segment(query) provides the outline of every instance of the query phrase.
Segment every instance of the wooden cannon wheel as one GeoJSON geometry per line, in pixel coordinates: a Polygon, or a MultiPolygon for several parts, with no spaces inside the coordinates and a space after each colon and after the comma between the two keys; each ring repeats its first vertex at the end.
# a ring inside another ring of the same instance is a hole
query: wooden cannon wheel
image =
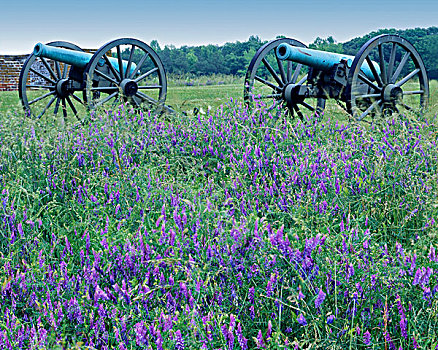
{"type": "Polygon", "coordinates": [[[151,47],[140,40],[129,38],[123,38],[109,42],[96,51],[84,71],[84,80],[86,84],[84,92],[84,100],[92,110],[102,105],[113,106],[127,102],[136,107],[141,107],[163,109],[167,91],[167,85],[165,69],[159,57],[151,47]],[[117,64],[110,64],[109,57],[117,59],[117,64]]]}
{"type": "Polygon", "coordinates": [[[325,99],[321,98],[316,99],[304,98],[301,96],[294,97],[293,91],[299,90],[300,86],[306,85],[309,70],[313,68],[290,61],[284,62],[278,59],[276,55],[276,48],[281,44],[286,43],[293,46],[302,47],[306,47],[306,45],[297,40],[289,38],[280,38],[271,41],[262,46],[255,54],[250,63],[246,74],[244,90],[244,100],[247,106],[266,106],[268,110],[273,110],[279,106],[283,109],[288,110],[291,116],[297,115],[303,120],[305,114],[324,111],[325,105],[325,99]],[[290,97],[286,100],[286,94],[290,97]]]}
{"type": "Polygon", "coordinates": [[[407,111],[422,113],[427,106],[429,91],[428,80],[425,66],[419,54],[412,44],[400,36],[383,34],[372,39],[365,43],[355,57],[349,71],[346,100],[348,110],[355,120],[372,122],[375,117],[383,117],[397,113],[402,114],[407,111]],[[367,78],[360,69],[364,63],[368,63],[374,76],[374,82],[367,78]],[[371,60],[379,64],[380,72],[372,65],[371,60]]]}
{"type": "MultiPolygon", "coordinates": [[[[66,64],[35,56],[33,53],[29,55],[22,68],[20,74],[18,87],[20,100],[27,116],[32,118],[39,119],[46,115],[52,114],[56,117],[61,111],[65,120],[69,113],[78,117],[78,107],[83,105],[81,98],[71,92],[67,92],[64,88],[71,66],[66,64]]],[[[46,45],[78,51],[83,51],[80,47],[72,43],[61,41],[54,41],[46,45]]]]}

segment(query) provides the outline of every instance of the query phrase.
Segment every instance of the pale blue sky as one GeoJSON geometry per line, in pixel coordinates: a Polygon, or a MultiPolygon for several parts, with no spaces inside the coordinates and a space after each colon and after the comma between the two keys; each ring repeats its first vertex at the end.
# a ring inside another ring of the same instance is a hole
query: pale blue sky
{"type": "Polygon", "coordinates": [[[221,44],[225,42],[244,41],[251,35],[257,35],[263,40],[273,39],[278,35],[285,35],[307,43],[312,42],[317,36],[324,37],[332,35],[337,41],[342,42],[380,28],[406,28],[438,26],[438,0],[386,0],[338,1],[310,0],[304,1],[282,0],[191,0],[183,1],[169,0],[145,1],[135,0],[74,0],[70,2],[49,0],[5,0],[0,8],[0,54],[29,53],[37,42],[47,42],[55,40],[70,41],[84,48],[96,48],[113,39],[121,37],[135,37],[148,43],[155,38],[163,48],[164,44],[182,45],[221,44]]]}

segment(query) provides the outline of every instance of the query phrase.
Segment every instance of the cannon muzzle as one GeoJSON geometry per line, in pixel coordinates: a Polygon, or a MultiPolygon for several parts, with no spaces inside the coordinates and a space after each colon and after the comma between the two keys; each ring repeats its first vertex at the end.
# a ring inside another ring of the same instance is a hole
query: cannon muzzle
{"type": "MultiPolygon", "coordinates": [[[[334,65],[338,64],[343,60],[347,61],[347,66],[350,67],[355,57],[353,56],[334,53],[299,47],[295,47],[285,43],[278,45],[276,52],[277,56],[280,60],[289,60],[309,66],[319,70],[326,71],[332,69],[334,65]]],[[[367,62],[364,62],[361,68],[362,72],[366,75],[366,77],[372,81],[376,80],[367,62]]],[[[379,64],[373,61],[373,65],[379,75],[380,75],[380,69],[379,64]]]]}
{"type": "MultiPolygon", "coordinates": [[[[47,45],[40,43],[35,45],[33,52],[35,56],[47,58],[56,61],[71,65],[78,68],[83,69],[85,68],[93,56],[92,54],[84,52],[66,49],[47,45]]],[[[109,56],[109,60],[112,66],[119,72],[119,64],[117,59],[109,56]]],[[[128,62],[124,60],[122,62],[124,71],[126,71],[128,62]]],[[[136,65],[132,61],[131,68],[131,73],[135,71],[136,65]]],[[[102,66],[105,64],[105,60],[101,59],[100,66],[102,66]]]]}

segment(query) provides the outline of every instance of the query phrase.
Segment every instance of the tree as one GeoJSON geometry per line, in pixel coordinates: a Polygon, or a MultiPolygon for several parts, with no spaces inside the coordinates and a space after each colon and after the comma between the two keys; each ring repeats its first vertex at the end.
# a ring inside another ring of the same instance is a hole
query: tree
{"type": "Polygon", "coordinates": [[[337,53],[343,53],[343,46],[341,43],[337,43],[337,41],[331,36],[329,36],[329,37],[325,39],[318,37],[315,39],[313,43],[309,45],[309,48],[323,51],[327,51],[337,53]]]}
{"type": "Polygon", "coordinates": [[[157,40],[152,40],[150,44],[150,46],[154,51],[159,52],[161,51],[161,48],[157,40]]]}

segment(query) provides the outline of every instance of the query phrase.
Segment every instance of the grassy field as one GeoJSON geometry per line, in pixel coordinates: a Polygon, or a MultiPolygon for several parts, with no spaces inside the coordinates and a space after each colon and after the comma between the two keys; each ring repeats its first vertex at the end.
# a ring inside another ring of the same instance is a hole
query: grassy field
{"type": "MultiPolygon", "coordinates": [[[[194,108],[202,109],[206,112],[210,106],[211,110],[215,110],[221,105],[230,101],[230,99],[239,102],[243,102],[243,89],[244,83],[243,78],[239,81],[235,81],[231,84],[195,86],[180,86],[178,79],[174,82],[170,81],[167,95],[166,104],[170,106],[178,112],[192,112],[194,108]]],[[[20,115],[22,110],[21,105],[19,101],[17,92],[12,91],[10,92],[0,92],[0,113],[5,114],[9,114],[20,115]]],[[[334,101],[328,100],[326,107],[326,113],[341,120],[347,120],[348,116],[334,101]]],[[[438,108],[438,81],[431,81],[430,86],[431,93],[430,104],[430,110],[428,114],[430,117],[438,108]]]]}
{"type": "Polygon", "coordinates": [[[431,109],[423,116],[397,114],[372,126],[346,122],[346,115],[332,102],[321,119],[310,115],[305,122],[275,117],[262,106],[251,111],[242,106],[242,85],[170,87],[168,104],[183,112],[202,107],[205,113],[196,115],[179,113],[161,116],[121,107],[109,113],[99,113],[88,123],[60,125],[48,119],[37,122],[23,117],[16,92],[0,92],[0,265],[0,348],[9,349],[397,349],[436,349],[438,341],[438,83],[431,82],[431,109]]]}

